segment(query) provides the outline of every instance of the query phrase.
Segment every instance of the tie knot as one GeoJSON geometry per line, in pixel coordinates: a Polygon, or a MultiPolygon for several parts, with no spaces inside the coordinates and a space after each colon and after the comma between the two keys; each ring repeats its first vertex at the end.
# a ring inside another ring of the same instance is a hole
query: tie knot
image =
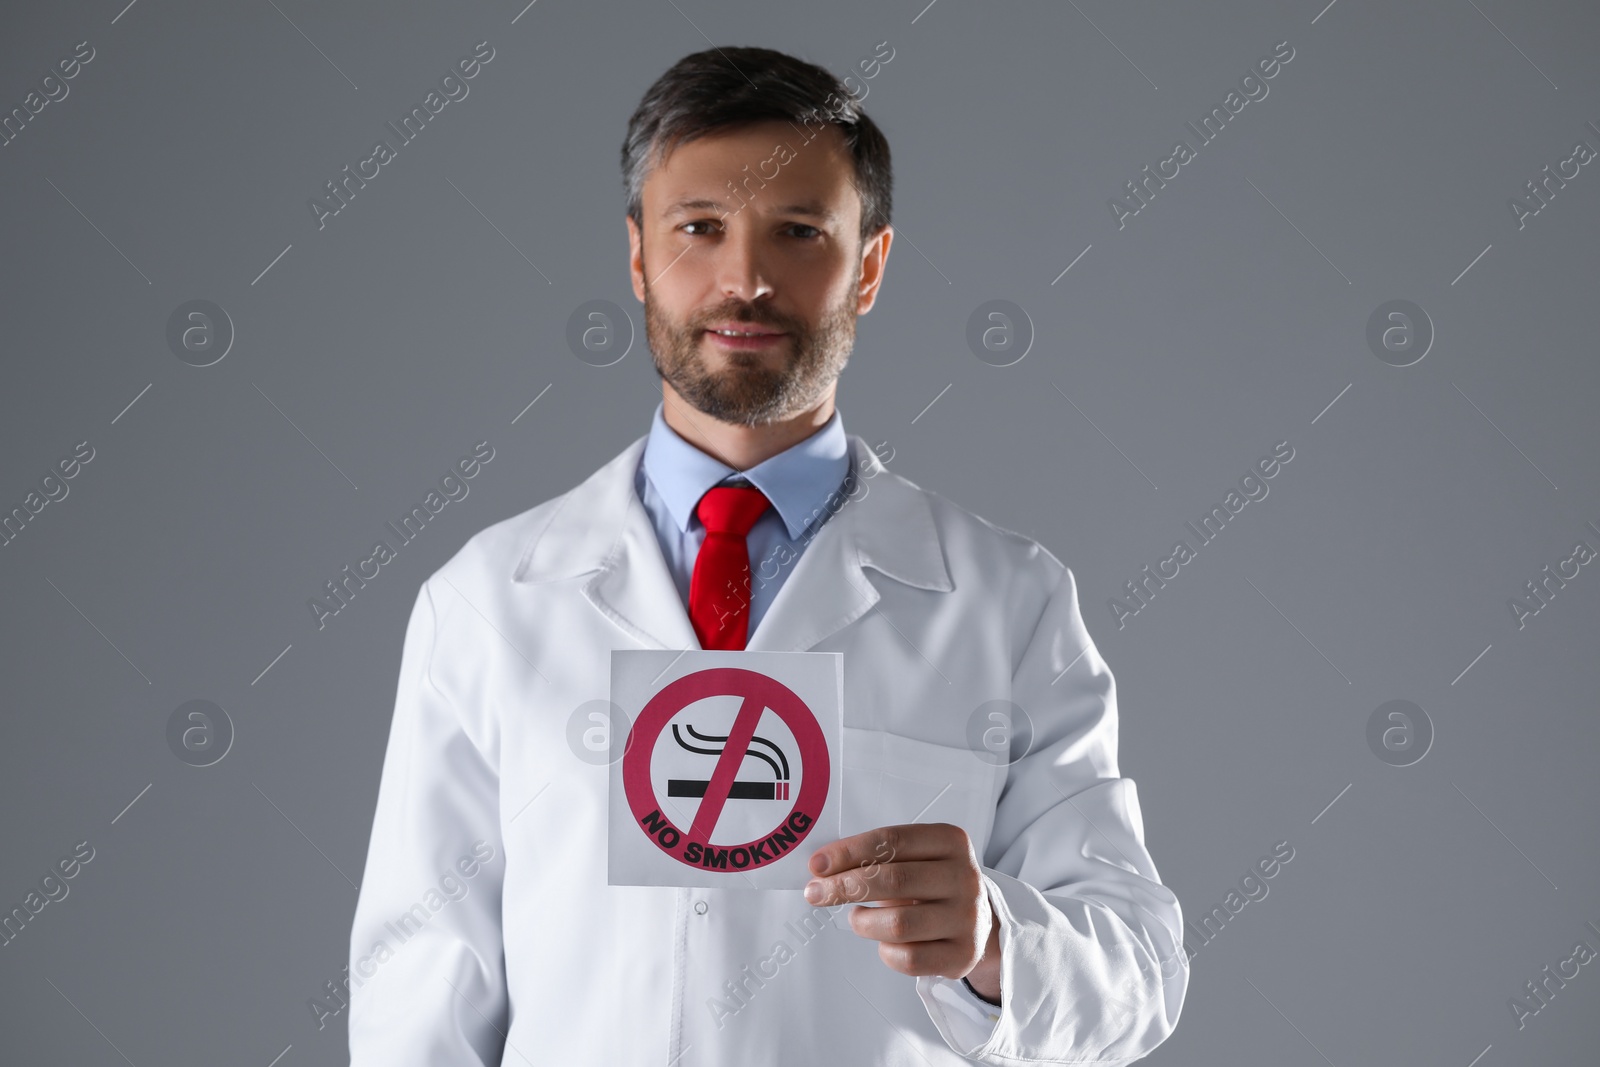
{"type": "Polygon", "coordinates": [[[698,503],[696,512],[709,534],[726,533],[743,539],[757,520],[770,507],[770,502],[759,489],[752,487],[716,486],[707,490],[698,503]]]}

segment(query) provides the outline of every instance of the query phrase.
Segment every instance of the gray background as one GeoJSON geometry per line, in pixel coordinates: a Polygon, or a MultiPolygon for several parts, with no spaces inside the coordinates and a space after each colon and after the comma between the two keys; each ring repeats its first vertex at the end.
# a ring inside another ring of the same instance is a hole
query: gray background
{"type": "Polygon", "coordinates": [[[1485,0],[1179,3],[658,3],[210,3],[8,4],[0,22],[0,111],[15,107],[81,39],[98,55],[0,156],[4,377],[0,397],[0,503],[9,511],[82,439],[97,455],[0,555],[5,634],[0,901],[7,911],[79,839],[95,857],[0,955],[0,1042],[8,1063],[343,1064],[344,1017],[319,1030],[306,1002],[341,971],[369,831],[407,612],[420,582],[477,529],[565,491],[645,431],[660,389],[642,342],[612,367],[585,364],[565,342],[567,317],[585,300],[612,299],[643,326],[628,284],[617,150],[638,95],[677,57],[715,44],[766,44],[846,73],[885,39],[895,50],[865,100],[895,152],[897,236],[883,291],[839,387],[846,429],[894,447],[891,469],[1049,547],[1075,571],[1086,621],[1119,682],[1122,772],[1138,781],[1150,850],[1190,918],[1210,909],[1279,840],[1296,856],[1197,956],[1181,1024],[1150,1064],[1576,1064],[1596,1061],[1600,980],[1590,965],[1519,1032],[1506,1001],[1600,922],[1594,696],[1600,567],[1588,566],[1520,630],[1507,601],[1581,539],[1597,548],[1595,311],[1600,165],[1590,164],[1519,230],[1507,201],[1581,139],[1600,149],[1600,18],[1590,4],[1485,0]],[[498,451],[470,488],[320,632],[305,603],[483,438],[498,451]],[[497,51],[471,86],[320,232],[306,204],[483,39],[497,51]],[[1282,439],[1296,452],[1271,485],[1120,631],[1107,604],[1282,439]],[[1296,57],[1120,231],[1107,204],[1286,38],[1296,57]],[[1425,359],[1401,369],[1379,360],[1364,339],[1369,315],[1392,298],[1421,304],[1438,332],[1425,359]],[[238,733],[221,763],[188,767],[167,747],[167,718],[191,698],[222,705],[238,733]],[[221,362],[197,369],[167,348],[167,317],[193,298],[225,307],[238,334],[221,362]],[[967,317],[990,298],[1016,302],[1036,332],[1026,359],[995,368],[967,348],[967,317]],[[1420,704],[1437,734],[1421,763],[1395,768],[1368,749],[1367,719],[1392,698],[1420,704]]]}

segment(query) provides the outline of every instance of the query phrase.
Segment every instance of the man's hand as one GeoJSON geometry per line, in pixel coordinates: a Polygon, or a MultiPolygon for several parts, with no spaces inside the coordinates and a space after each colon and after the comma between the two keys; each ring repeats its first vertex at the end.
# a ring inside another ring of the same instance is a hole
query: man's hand
{"type": "Polygon", "coordinates": [[[816,876],[804,889],[807,901],[822,906],[873,900],[880,906],[851,908],[850,923],[855,934],[879,941],[879,956],[888,967],[908,975],[936,975],[952,979],[965,978],[982,997],[1000,1003],[1001,955],[999,930],[968,835],[960,826],[944,823],[883,826],[816,849],[808,864],[816,876]]]}

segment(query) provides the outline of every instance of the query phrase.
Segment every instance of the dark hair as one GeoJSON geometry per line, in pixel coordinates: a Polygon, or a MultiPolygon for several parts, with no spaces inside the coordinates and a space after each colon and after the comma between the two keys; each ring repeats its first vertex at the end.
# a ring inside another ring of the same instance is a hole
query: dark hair
{"type": "Polygon", "coordinates": [[[892,173],[888,141],[840,79],[825,69],[774,50],[757,47],[710,48],[681,58],[649,87],[629,121],[620,156],[628,215],[642,228],[642,189],[648,171],[679,145],[714,132],[772,120],[787,121],[796,126],[830,123],[840,129],[855,166],[854,184],[862,198],[861,237],[863,241],[891,221],[892,173]]]}

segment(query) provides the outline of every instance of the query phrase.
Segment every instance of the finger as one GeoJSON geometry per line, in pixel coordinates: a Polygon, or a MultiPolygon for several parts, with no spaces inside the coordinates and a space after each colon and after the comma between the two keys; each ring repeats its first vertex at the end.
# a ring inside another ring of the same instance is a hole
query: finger
{"type": "Polygon", "coordinates": [[[958,861],[936,860],[883,863],[845,871],[838,875],[814,879],[806,885],[805,896],[810,903],[821,906],[868,901],[887,901],[901,899],[920,901],[938,901],[976,894],[981,883],[975,870],[958,861]]]}
{"type": "Polygon", "coordinates": [[[883,963],[892,969],[910,976],[932,975],[953,978],[966,974],[971,962],[969,951],[957,940],[944,940],[901,943],[879,942],[878,953],[883,963]]]}
{"type": "Polygon", "coordinates": [[[859,936],[883,942],[896,943],[948,940],[953,941],[972,926],[971,918],[958,905],[951,903],[918,903],[906,905],[852,906],[849,915],[850,928],[859,936]]]}
{"type": "Polygon", "coordinates": [[[898,860],[928,860],[966,854],[971,849],[967,834],[961,827],[946,823],[913,823],[880,827],[837,840],[816,850],[809,859],[809,868],[814,875],[824,875],[876,863],[885,863],[898,860]]]}

